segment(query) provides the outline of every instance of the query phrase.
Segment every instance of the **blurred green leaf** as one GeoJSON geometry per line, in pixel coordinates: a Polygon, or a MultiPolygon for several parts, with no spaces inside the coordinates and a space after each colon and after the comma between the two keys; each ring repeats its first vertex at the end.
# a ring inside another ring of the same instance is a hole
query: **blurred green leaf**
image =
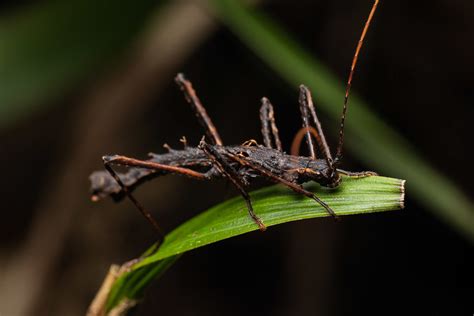
{"type": "Polygon", "coordinates": [[[61,95],[92,73],[99,70],[117,57],[143,27],[158,2],[153,0],[130,1],[111,1],[73,0],[75,1],[49,1],[25,7],[20,11],[1,17],[0,22],[0,128],[4,128],[21,118],[33,113],[46,103],[47,99],[61,95]]]}
{"type": "MultiPolygon", "coordinates": [[[[249,217],[244,200],[239,196],[211,208],[186,222],[167,235],[165,241],[158,251],[135,265],[115,282],[108,297],[107,310],[111,310],[123,300],[133,301],[141,297],[144,291],[151,281],[161,274],[184,252],[258,229],[257,225],[249,217]]],[[[357,179],[344,177],[340,186],[335,190],[326,189],[314,183],[308,183],[305,188],[315,193],[320,198],[332,207],[338,215],[364,214],[383,211],[397,210],[403,207],[404,197],[403,180],[374,176],[357,179]]],[[[287,222],[305,219],[328,216],[327,211],[314,201],[295,193],[289,189],[280,185],[275,185],[251,193],[254,208],[256,213],[268,227],[287,222]]]]}
{"type": "MultiPolygon", "coordinates": [[[[356,95],[352,93],[346,126],[347,128],[345,145],[355,156],[378,172],[397,177],[404,177],[409,182],[408,194],[430,210],[436,215],[472,241],[474,241],[474,208],[472,202],[446,177],[442,175],[417,154],[417,150],[373,113],[369,109],[368,105],[356,95]]],[[[313,90],[318,107],[336,120],[340,120],[345,88],[332,72],[315,58],[307,53],[286,33],[266,16],[241,4],[235,0],[209,0],[210,4],[218,16],[236,35],[247,46],[276,72],[290,84],[296,88],[302,82],[313,90]]]]}

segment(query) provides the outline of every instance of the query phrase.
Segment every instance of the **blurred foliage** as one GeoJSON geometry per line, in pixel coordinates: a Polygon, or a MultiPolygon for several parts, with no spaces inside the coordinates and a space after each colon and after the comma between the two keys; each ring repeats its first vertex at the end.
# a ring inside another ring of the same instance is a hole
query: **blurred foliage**
{"type": "MultiPolygon", "coordinates": [[[[416,149],[370,110],[366,102],[352,92],[346,125],[345,145],[355,156],[378,172],[407,179],[408,183],[408,195],[416,199],[436,215],[472,241],[474,241],[474,208],[472,202],[446,177],[430,166],[429,162],[418,155],[416,149]]],[[[302,83],[310,87],[315,93],[315,101],[319,108],[335,120],[340,120],[345,88],[340,81],[331,71],[315,58],[307,53],[276,24],[263,14],[243,5],[238,0],[211,0],[210,2],[218,17],[234,32],[236,36],[277,73],[295,88],[302,83]]]]}
{"type": "MultiPolygon", "coordinates": [[[[107,310],[111,310],[125,299],[133,301],[141,297],[143,292],[154,279],[159,276],[184,252],[216,242],[252,231],[258,230],[258,227],[248,214],[244,200],[240,196],[217,205],[189,220],[167,235],[163,244],[156,253],[150,255],[134,266],[116,281],[110,293],[107,305],[107,310]]],[[[400,209],[404,201],[403,181],[398,179],[375,176],[357,179],[344,177],[337,190],[326,189],[313,182],[305,185],[306,189],[316,193],[319,198],[331,206],[338,215],[363,214],[400,209]]],[[[274,185],[251,193],[254,209],[256,213],[268,227],[279,224],[298,220],[329,216],[326,210],[313,200],[296,193],[281,185],[274,185]]]]}
{"type": "Polygon", "coordinates": [[[25,7],[0,18],[0,128],[4,128],[22,118],[32,114],[47,102],[50,98],[61,95],[66,91],[71,90],[75,84],[99,68],[108,65],[103,62],[118,57],[120,53],[131,41],[143,27],[158,2],[153,0],[130,1],[111,1],[74,0],[72,1],[48,1],[25,7]]]}
{"type": "MultiPolygon", "coordinates": [[[[149,0],[116,2],[108,0],[98,2],[74,0],[70,1],[48,1],[25,7],[0,19],[0,128],[4,128],[21,118],[34,113],[50,99],[72,89],[76,83],[90,75],[98,66],[105,67],[107,61],[117,57],[143,27],[157,2],[149,0]]],[[[350,101],[349,117],[347,121],[346,146],[362,161],[376,169],[390,175],[403,177],[409,180],[409,194],[472,240],[474,239],[474,219],[473,204],[451,181],[429,166],[428,162],[418,156],[414,147],[401,137],[372,112],[364,101],[353,94],[350,101]]],[[[298,46],[289,36],[267,17],[244,6],[237,0],[215,0],[210,2],[218,17],[251,49],[266,63],[293,86],[304,83],[317,93],[316,98],[319,107],[335,119],[339,119],[344,92],[340,81],[321,63],[298,46]]]]}
{"type": "MultiPolygon", "coordinates": [[[[0,17],[0,128],[6,128],[41,109],[50,100],[72,90],[75,85],[117,58],[136,37],[158,5],[167,1],[112,1],[73,0],[69,1],[42,1],[0,17]]],[[[446,177],[442,175],[417,154],[415,148],[372,112],[367,104],[356,95],[352,94],[347,122],[346,147],[363,162],[380,172],[408,179],[408,194],[470,239],[474,241],[474,215],[472,202],[446,177]]],[[[294,88],[303,82],[315,92],[318,106],[335,120],[339,120],[345,89],[341,81],[317,59],[307,53],[277,25],[262,13],[248,8],[235,0],[209,0],[217,16],[235,33],[240,40],[294,88]]],[[[182,225],[172,232],[159,252],[144,260],[119,280],[113,290],[109,308],[123,297],[137,298],[150,281],[172,264],[180,253],[256,229],[256,225],[249,220],[240,196],[214,207],[182,225]],[[193,234],[197,231],[204,232],[206,236],[193,234]]],[[[312,200],[296,199],[292,193],[278,186],[264,189],[253,193],[256,211],[269,226],[283,222],[326,215],[312,200]]],[[[319,196],[343,213],[360,213],[374,211],[374,202],[384,210],[396,208],[395,198],[385,205],[373,197],[385,193],[373,187],[382,183],[370,183],[369,178],[357,181],[344,181],[341,191],[334,195],[318,191],[319,196]],[[356,190],[368,189],[364,195],[345,195],[346,200],[332,200],[344,196],[352,186],[356,190]]]]}

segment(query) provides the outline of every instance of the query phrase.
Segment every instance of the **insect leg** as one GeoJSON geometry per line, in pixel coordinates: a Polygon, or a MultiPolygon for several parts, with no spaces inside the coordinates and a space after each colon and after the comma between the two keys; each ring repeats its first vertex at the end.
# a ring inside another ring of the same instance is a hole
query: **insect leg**
{"type": "Polygon", "coordinates": [[[145,209],[129,190],[127,186],[124,185],[120,178],[116,173],[111,166],[111,162],[104,158],[103,159],[105,168],[117,182],[120,186],[125,194],[140,212],[147,220],[151,224],[158,236],[158,240],[157,241],[155,251],[163,243],[165,236],[164,232],[148,210],[145,209]]]}
{"type": "Polygon", "coordinates": [[[157,244],[158,246],[164,241],[164,235],[163,231],[149,211],[144,208],[132,194],[129,188],[125,185],[117,174],[113,169],[111,165],[113,164],[144,168],[165,171],[172,173],[182,174],[195,179],[205,180],[209,178],[208,176],[190,169],[179,167],[166,165],[150,161],[145,161],[118,155],[112,156],[104,156],[103,159],[105,169],[106,169],[120,186],[122,190],[140,212],[152,226],[157,233],[159,237],[157,244]]]}
{"type": "Polygon", "coordinates": [[[299,184],[291,182],[279,176],[274,174],[270,171],[263,167],[248,160],[234,155],[230,155],[229,158],[258,172],[263,176],[268,178],[275,182],[283,184],[291,189],[296,192],[304,195],[312,199],[318,203],[334,218],[338,219],[338,217],[331,207],[324,202],[311,192],[301,187],[299,184]]]}
{"type": "Polygon", "coordinates": [[[184,175],[194,179],[203,180],[209,180],[208,176],[203,173],[198,172],[191,169],[175,166],[167,165],[148,160],[146,161],[119,155],[114,155],[110,156],[103,156],[104,163],[143,168],[155,170],[165,171],[170,173],[174,173],[184,175]]]}
{"type": "MultiPolygon", "coordinates": [[[[308,128],[309,126],[308,120],[310,115],[312,116],[318,136],[317,141],[319,146],[322,151],[324,156],[328,162],[330,166],[332,162],[332,158],[329,147],[327,143],[320,123],[316,113],[311,94],[308,88],[304,85],[300,85],[300,95],[299,99],[300,105],[300,109],[302,114],[303,122],[303,128],[308,128]]],[[[313,146],[309,130],[307,130],[306,133],[307,140],[311,155],[314,159],[314,148],[310,147],[313,146]]]]}
{"type": "Polygon", "coordinates": [[[347,176],[354,178],[360,178],[372,176],[377,176],[378,174],[374,172],[370,171],[354,172],[352,172],[340,169],[337,169],[338,172],[347,176]]]}
{"type": "Polygon", "coordinates": [[[261,99],[262,104],[260,110],[260,116],[262,127],[261,129],[265,146],[269,148],[273,148],[270,136],[270,131],[269,122],[271,127],[271,130],[276,148],[281,152],[282,150],[282,145],[280,140],[279,135],[278,129],[275,122],[274,112],[273,107],[269,100],[265,97],[261,99]]]}
{"type": "Polygon", "coordinates": [[[301,86],[300,89],[301,93],[304,93],[306,102],[306,105],[310,111],[314,123],[319,137],[317,137],[318,144],[323,151],[325,158],[330,159],[332,162],[332,158],[329,147],[325,138],[325,136],[321,126],[321,124],[317,116],[311,94],[308,88],[304,86],[301,86]]]}
{"type": "Polygon", "coordinates": [[[185,77],[181,72],[175,78],[176,82],[184,93],[185,97],[187,101],[191,106],[194,112],[200,123],[205,129],[208,137],[213,144],[219,145],[223,144],[218,132],[216,128],[196,94],[196,93],[192,86],[192,83],[188,80],[185,77]]]}
{"type": "Polygon", "coordinates": [[[215,166],[225,177],[229,179],[232,183],[240,192],[246,203],[249,215],[258,226],[261,231],[265,231],[266,227],[260,218],[254,212],[250,197],[244,188],[245,184],[241,181],[237,172],[224,158],[220,153],[215,150],[215,148],[206,143],[202,140],[199,146],[209,157],[213,161],[215,166]]]}
{"type": "Polygon", "coordinates": [[[312,159],[316,159],[316,153],[314,144],[310,134],[309,127],[309,117],[310,115],[308,111],[307,102],[307,97],[304,91],[304,87],[302,84],[300,87],[300,93],[299,100],[300,108],[303,124],[303,128],[306,132],[306,140],[310,154],[312,158],[312,159]]]}

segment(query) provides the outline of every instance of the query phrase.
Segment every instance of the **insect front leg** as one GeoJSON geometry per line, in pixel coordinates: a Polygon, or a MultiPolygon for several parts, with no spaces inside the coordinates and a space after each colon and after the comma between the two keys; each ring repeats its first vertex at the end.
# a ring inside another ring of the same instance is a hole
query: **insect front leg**
{"type": "Polygon", "coordinates": [[[287,180],[278,175],[274,174],[269,170],[245,158],[234,155],[229,155],[229,158],[242,165],[246,166],[255,171],[259,173],[264,177],[268,178],[274,182],[281,183],[296,192],[304,195],[312,199],[321,205],[328,213],[330,215],[336,219],[339,218],[332,208],[313,193],[305,189],[298,184],[287,180]]]}
{"type": "Polygon", "coordinates": [[[328,165],[332,163],[332,158],[329,147],[326,140],[319,120],[316,113],[311,94],[308,88],[304,85],[300,85],[300,92],[299,101],[301,114],[303,123],[303,127],[306,131],[306,137],[311,157],[314,159],[316,157],[314,145],[312,141],[309,122],[310,117],[313,117],[313,122],[315,126],[317,136],[316,138],[319,148],[321,149],[325,159],[328,161],[328,165]]]}
{"type": "Polygon", "coordinates": [[[260,110],[260,117],[262,126],[261,130],[265,146],[269,148],[273,148],[271,139],[270,135],[273,135],[273,139],[277,150],[282,152],[282,145],[279,136],[279,132],[275,122],[274,110],[272,105],[268,99],[264,97],[261,101],[262,103],[260,110]],[[271,134],[270,133],[270,127],[271,129],[271,134]]]}
{"type": "Polygon", "coordinates": [[[220,153],[212,146],[206,143],[202,140],[199,146],[199,148],[203,150],[213,162],[215,167],[219,170],[219,172],[232,182],[232,183],[240,192],[246,203],[249,215],[258,226],[261,231],[265,231],[266,227],[260,218],[254,212],[250,197],[246,190],[245,191],[245,186],[240,177],[238,173],[220,153]]]}

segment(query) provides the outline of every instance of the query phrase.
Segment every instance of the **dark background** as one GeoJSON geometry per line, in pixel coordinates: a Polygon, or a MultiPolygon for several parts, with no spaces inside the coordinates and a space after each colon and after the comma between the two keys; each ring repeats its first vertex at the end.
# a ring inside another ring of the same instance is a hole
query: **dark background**
{"type": "MultiPolygon", "coordinates": [[[[88,173],[101,167],[100,154],[120,153],[144,158],[148,151],[163,152],[163,142],[179,148],[179,138],[185,134],[190,144],[197,144],[203,132],[173,81],[174,74],[181,70],[191,79],[226,144],[237,144],[251,138],[261,139],[258,112],[260,98],[265,95],[273,101],[282,140],[287,150],[300,125],[296,89],[288,85],[223,27],[216,24],[208,37],[179,64],[156,75],[157,87],[147,84],[148,97],[137,100],[128,116],[120,120],[120,127],[113,127],[114,114],[98,123],[109,132],[94,149],[98,153],[94,160],[82,158],[81,135],[88,134],[88,112],[81,110],[84,103],[132,57],[127,53],[92,72],[73,88],[46,102],[49,106],[0,131],[2,204],[0,270],[19,260],[34,277],[16,276],[19,284],[38,284],[40,290],[29,303],[28,315],[82,315],[111,263],[119,263],[136,256],[154,241],[152,230],[126,200],[118,205],[108,200],[94,205],[88,201],[88,173]],[[59,184],[75,181],[73,193],[59,184]],[[19,258],[25,249],[32,252],[19,258]],[[72,195],[75,204],[68,207],[72,195]]],[[[405,211],[348,217],[339,223],[329,219],[310,220],[273,227],[263,234],[255,232],[211,245],[185,255],[149,290],[136,315],[170,314],[181,315],[344,315],[370,314],[470,315],[474,312],[472,267],[474,263],[472,243],[413,200],[408,182],[405,211]]],[[[474,1],[382,1],[363,49],[353,87],[381,117],[414,145],[422,157],[454,182],[467,194],[472,193],[470,147],[474,95],[472,75],[474,71],[474,1]]],[[[267,1],[261,8],[286,29],[300,43],[345,81],[357,40],[371,5],[371,1],[267,1]]],[[[236,194],[232,187],[223,183],[205,183],[170,176],[145,184],[136,194],[168,230],[203,210],[236,194]]],[[[362,165],[346,151],[344,168],[350,170],[370,170],[371,166],[362,165]]],[[[23,9],[29,2],[2,5],[5,14],[23,9]]],[[[323,126],[339,124],[321,114],[323,126]]],[[[329,143],[336,144],[335,135],[330,134],[329,143]]],[[[17,285],[7,284],[13,294],[17,285]]]]}

